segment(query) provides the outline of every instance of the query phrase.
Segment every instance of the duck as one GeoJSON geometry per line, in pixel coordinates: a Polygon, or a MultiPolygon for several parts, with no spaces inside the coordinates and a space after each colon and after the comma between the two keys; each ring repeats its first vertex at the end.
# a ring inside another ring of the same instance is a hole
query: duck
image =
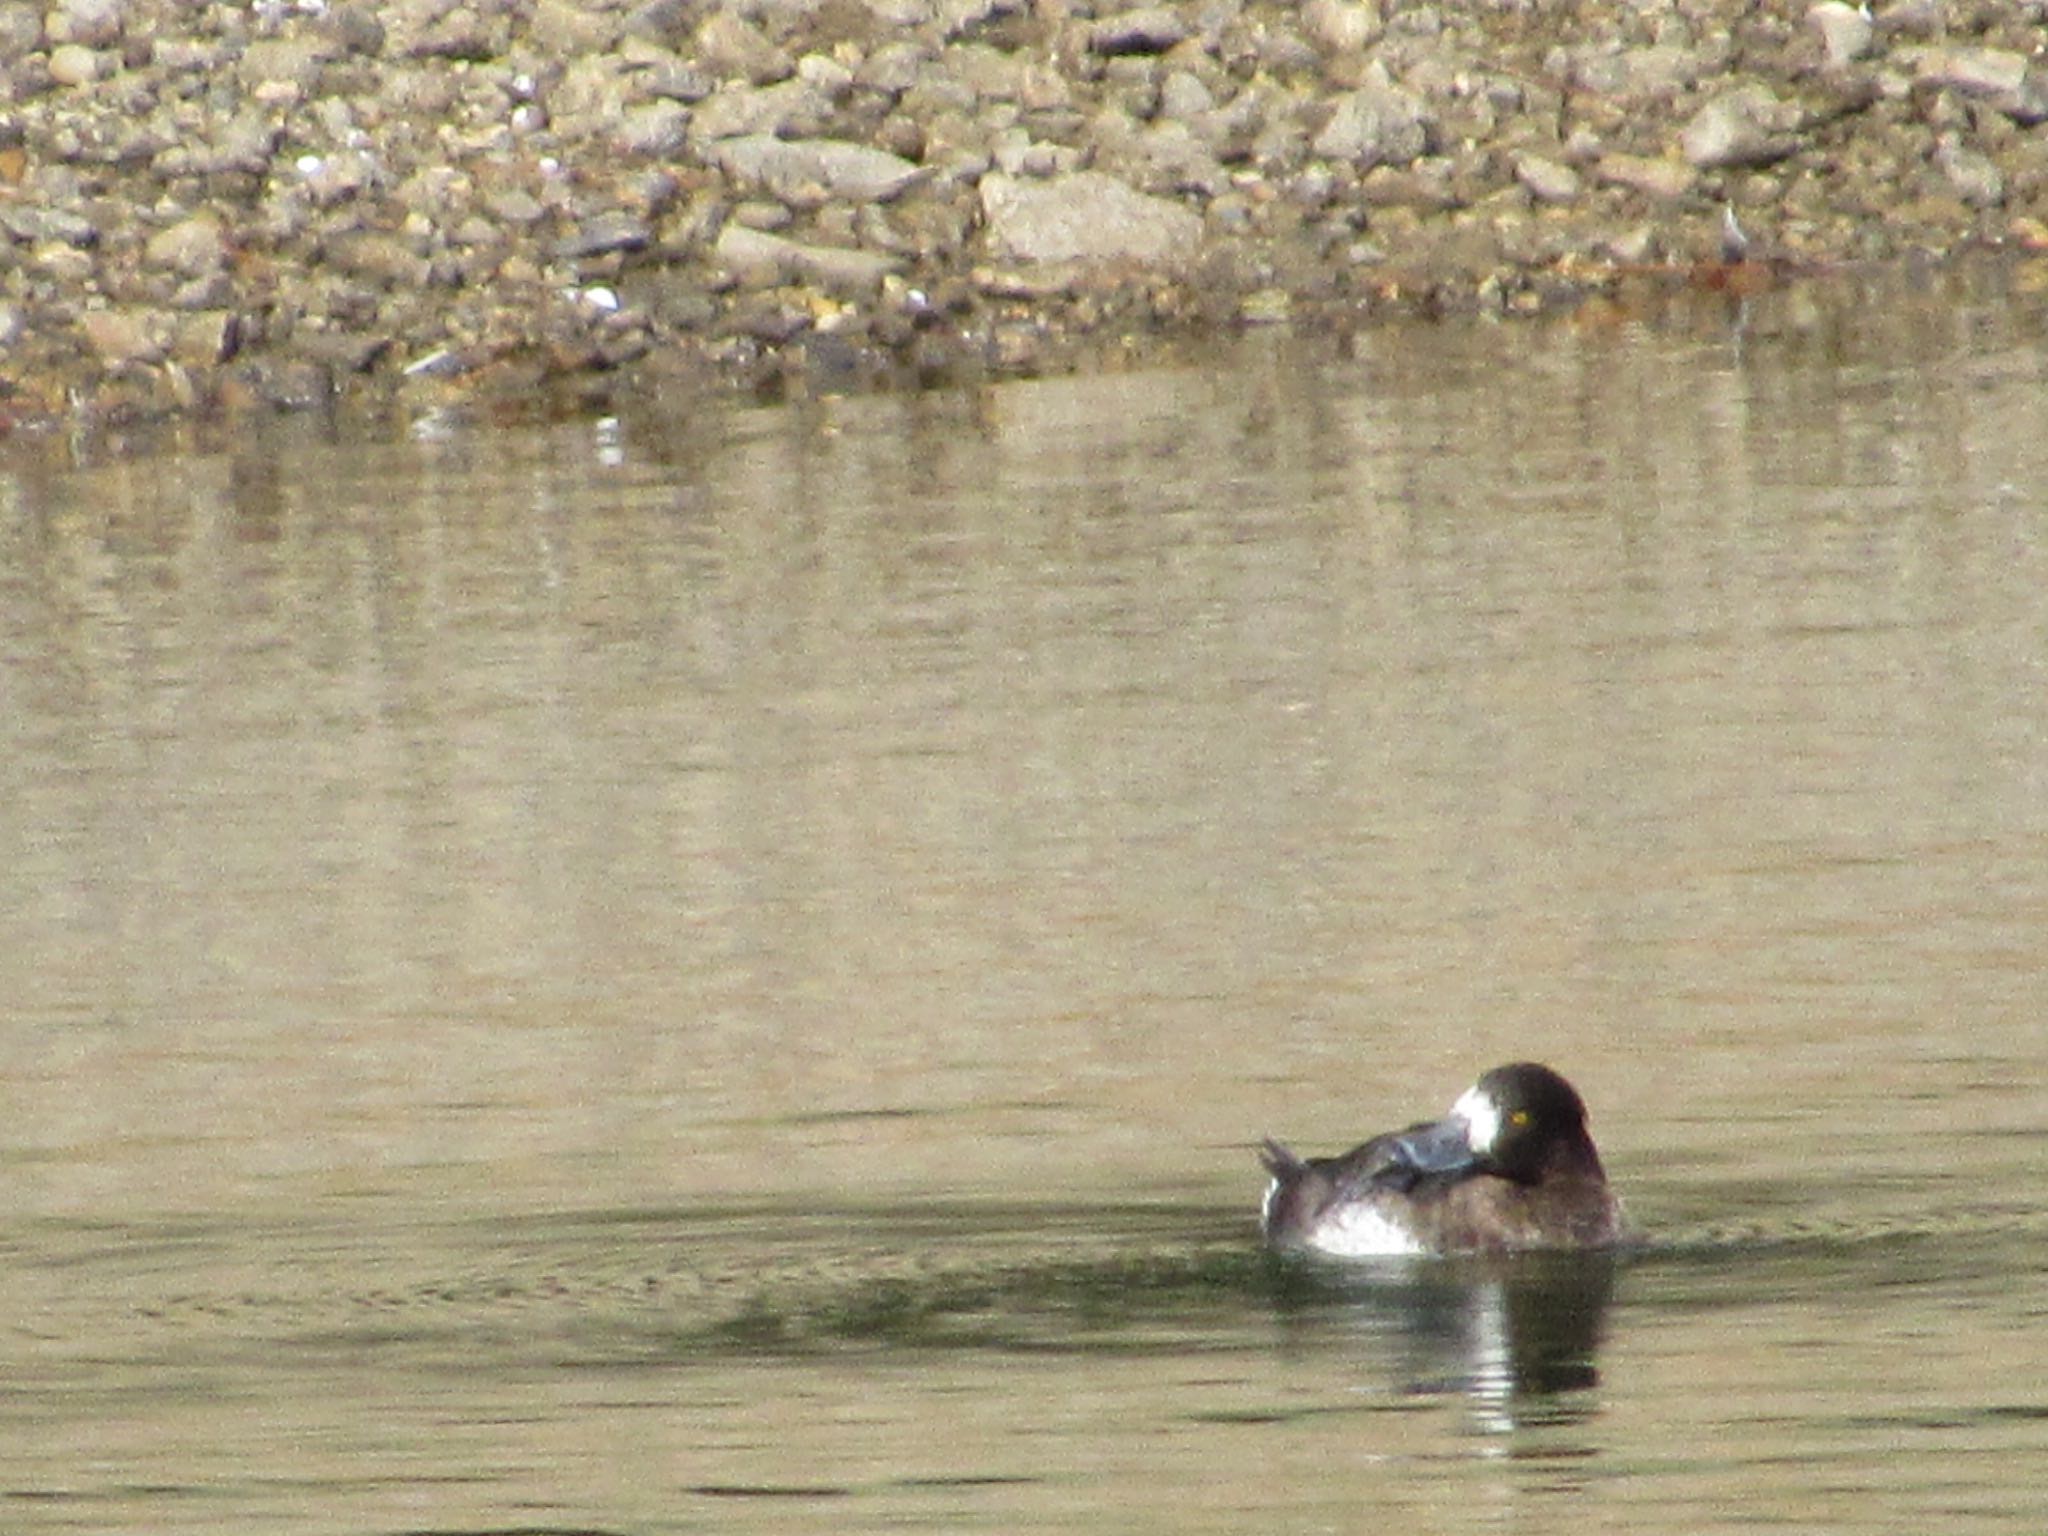
{"type": "Polygon", "coordinates": [[[1347,1258],[1602,1249],[1622,1243],[1626,1232],[1621,1203],[1610,1187],[1590,1133],[1584,1100],[1562,1074],[1539,1062],[1517,1062],[1489,1069],[1458,1097],[1446,1117],[1377,1136],[1335,1157],[1303,1157],[1268,1137],[1259,1156],[1271,1179],[1261,1207],[1261,1230],[1269,1248],[1347,1258]]]}

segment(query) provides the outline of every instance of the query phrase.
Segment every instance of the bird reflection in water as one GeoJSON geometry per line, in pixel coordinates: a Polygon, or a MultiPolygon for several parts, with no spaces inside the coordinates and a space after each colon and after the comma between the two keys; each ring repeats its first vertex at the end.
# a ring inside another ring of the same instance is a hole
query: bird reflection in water
{"type": "Polygon", "coordinates": [[[1597,1410],[1597,1357],[1620,1258],[1613,1252],[1595,1251],[1359,1262],[1275,1255],[1269,1268],[1275,1312],[1289,1348],[1312,1348],[1327,1364],[1340,1342],[1349,1341],[1360,1364],[1398,1393],[1428,1396],[1462,1394],[1474,1409],[1479,1427],[1492,1432],[1584,1420],[1597,1410]]]}

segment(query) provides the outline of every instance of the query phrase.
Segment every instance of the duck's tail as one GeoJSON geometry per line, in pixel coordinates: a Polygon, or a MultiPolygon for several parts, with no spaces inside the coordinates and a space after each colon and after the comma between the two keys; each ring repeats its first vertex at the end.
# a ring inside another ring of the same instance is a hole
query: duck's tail
{"type": "Polygon", "coordinates": [[[1291,1248],[1303,1245],[1316,1217],[1330,1196],[1330,1181],[1321,1171],[1280,1143],[1268,1137],[1261,1142],[1259,1160],[1273,1178],[1261,1206],[1261,1231],[1268,1243],[1277,1248],[1291,1248]]]}
{"type": "Polygon", "coordinates": [[[1258,1154],[1260,1162],[1272,1176],[1284,1182],[1290,1179],[1298,1178],[1309,1171],[1307,1163],[1283,1144],[1272,1138],[1262,1138],[1258,1154]]]}

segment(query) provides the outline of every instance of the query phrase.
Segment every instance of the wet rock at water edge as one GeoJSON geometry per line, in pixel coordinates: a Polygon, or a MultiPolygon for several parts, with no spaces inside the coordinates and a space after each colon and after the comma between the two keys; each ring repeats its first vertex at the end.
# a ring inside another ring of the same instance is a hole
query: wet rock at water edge
{"type": "Polygon", "coordinates": [[[240,362],[231,367],[232,383],[236,392],[245,392],[251,400],[278,410],[295,411],[317,408],[334,398],[334,378],[325,366],[312,360],[288,359],[259,359],[240,362]]]}
{"type": "Polygon", "coordinates": [[[1192,260],[1201,232],[1201,218],[1179,203],[1140,192],[1106,173],[1083,171],[1039,181],[995,173],[982,178],[980,196],[990,244],[999,256],[1028,263],[1126,263],[1140,267],[1180,270],[1192,260]]]}

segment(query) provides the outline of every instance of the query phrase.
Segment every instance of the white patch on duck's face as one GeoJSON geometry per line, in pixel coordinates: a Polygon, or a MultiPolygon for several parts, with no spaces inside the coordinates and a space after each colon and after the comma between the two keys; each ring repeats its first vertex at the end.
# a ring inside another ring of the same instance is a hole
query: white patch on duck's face
{"type": "Polygon", "coordinates": [[[1464,1121],[1470,1146],[1475,1153],[1485,1156],[1492,1154],[1502,1118],[1498,1107],[1489,1095],[1475,1086],[1466,1090],[1454,1104],[1451,1114],[1464,1121]]]}
{"type": "Polygon", "coordinates": [[[1308,1247],[1334,1257],[1355,1258],[1422,1255],[1428,1251],[1403,1225],[1372,1205],[1343,1205],[1324,1216],[1307,1236],[1308,1247]]]}

